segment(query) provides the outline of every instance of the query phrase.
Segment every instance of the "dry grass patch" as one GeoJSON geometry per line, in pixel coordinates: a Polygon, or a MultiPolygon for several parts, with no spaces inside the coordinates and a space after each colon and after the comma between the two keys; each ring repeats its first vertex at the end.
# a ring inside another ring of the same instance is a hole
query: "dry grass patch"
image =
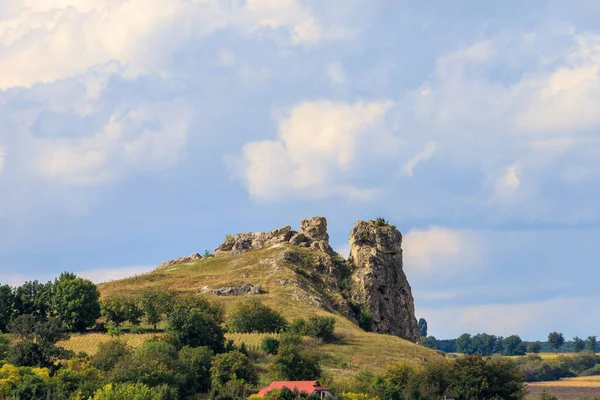
{"type": "Polygon", "coordinates": [[[98,346],[101,344],[117,338],[123,341],[134,348],[142,345],[146,341],[157,335],[156,333],[148,334],[123,334],[117,337],[114,337],[107,334],[97,333],[87,333],[85,334],[73,334],[69,340],[57,343],[58,345],[68,350],[71,350],[77,353],[84,352],[90,355],[95,355],[98,350],[98,346]]]}

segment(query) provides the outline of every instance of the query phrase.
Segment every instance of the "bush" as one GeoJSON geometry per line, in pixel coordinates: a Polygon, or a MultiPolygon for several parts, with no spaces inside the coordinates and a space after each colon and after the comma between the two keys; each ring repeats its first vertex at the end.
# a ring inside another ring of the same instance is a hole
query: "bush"
{"type": "Polygon", "coordinates": [[[273,374],[277,379],[286,381],[305,380],[314,380],[319,378],[322,373],[319,362],[319,357],[317,354],[304,352],[301,349],[301,338],[294,335],[282,335],[277,356],[270,367],[273,374]]]}
{"type": "Polygon", "coordinates": [[[232,314],[227,322],[228,327],[231,332],[240,333],[251,333],[255,332],[262,333],[271,333],[280,332],[286,326],[286,322],[282,315],[255,299],[251,299],[239,304],[232,314]]]}
{"type": "Polygon", "coordinates": [[[109,384],[95,393],[91,400],[121,400],[125,399],[130,400],[177,400],[178,396],[176,390],[165,385],[154,387],[150,387],[142,383],[131,383],[127,384],[109,384]]]}
{"type": "Polygon", "coordinates": [[[366,332],[372,332],[373,316],[370,310],[362,310],[358,316],[357,319],[358,324],[360,328],[366,332]]]}
{"type": "Polygon", "coordinates": [[[334,338],[333,334],[335,326],[335,320],[333,317],[317,316],[311,316],[307,321],[302,318],[298,318],[293,321],[289,327],[289,331],[294,334],[304,336],[308,336],[314,338],[320,338],[326,341],[330,341],[334,338]]]}
{"type": "Polygon", "coordinates": [[[258,375],[252,363],[245,355],[238,351],[232,351],[232,352],[216,355],[213,359],[210,371],[213,387],[220,388],[228,382],[234,380],[240,380],[246,383],[254,385],[258,383],[258,375]]]}
{"type": "Polygon", "coordinates": [[[280,343],[279,340],[273,337],[266,337],[262,339],[261,346],[261,350],[267,354],[277,354],[279,347],[280,343]]]}
{"type": "Polygon", "coordinates": [[[225,341],[223,331],[219,324],[219,310],[209,302],[203,299],[193,301],[186,301],[175,306],[168,319],[168,332],[179,341],[182,346],[198,347],[207,346],[211,348],[214,352],[218,353],[224,351],[225,341]]]}
{"type": "Polygon", "coordinates": [[[181,362],[187,370],[187,374],[189,378],[187,386],[193,393],[200,392],[209,392],[211,380],[210,371],[211,365],[214,354],[210,348],[206,347],[199,347],[195,348],[185,347],[179,351],[179,358],[181,362]]]}
{"type": "Polygon", "coordinates": [[[96,355],[92,357],[91,364],[96,368],[103,371],[111,371],[119,361],[126,358],[131,354],[132,350],[127,344],[120,340],[111,340],[111,341],[100,343],[96,355]]]}

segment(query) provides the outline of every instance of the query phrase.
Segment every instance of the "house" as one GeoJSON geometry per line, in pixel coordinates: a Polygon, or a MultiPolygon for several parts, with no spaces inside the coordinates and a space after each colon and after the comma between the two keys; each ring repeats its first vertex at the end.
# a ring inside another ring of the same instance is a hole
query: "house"
{"type": "Polygon", "coordinates": [[[297,390],[299,394],[300,393],[307,393],[309,396],[314,394],[319,395],[321,399],[329,398],[333,398],[332,394],[327,388],[320,385],[318,381],[275,381],[268,386],[260,390],[258,393],[259,396],[264,396],[271,391],[276,389],[280,390],[284,388],[287,388],[293,391],[297,390]]]}

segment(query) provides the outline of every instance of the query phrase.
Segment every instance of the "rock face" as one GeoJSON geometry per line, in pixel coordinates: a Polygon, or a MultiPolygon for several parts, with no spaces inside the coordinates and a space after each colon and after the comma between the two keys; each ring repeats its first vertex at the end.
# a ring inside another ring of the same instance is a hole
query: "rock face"
{"type": "Polygon", "coordinates": [[[351,251],[349,260],[355,267],[352,278],[351,292],[352,302],[360,306],[363,311],[368,310],[372,315],[372,330],[375,332],[395,335],[417,343],[419,339],[419,330],[414,309],[414,302],[410,286],[403,271],[402,248],[402,234],[394,227],[378,221],[359,221],[355,225],[350,235],[350,241],[351,251]]]}
{"type": "Polygon", "coordinates": [[[172,266],[179,264],[187,263],[197,261],[202,259],[201,255],[197,253],[195,253],[188,256],[179,258],[172,260],[167,261],[159,265],[156,269],[156,270],[160,270],[169,268],[172,266]]]}
{"type": "Polygon", "coordinates": [[[247,282],[245,282],[240,286],[218,288],[211,291],[213,293],[220,296],[237,296],[246,294],[255,295],[263,293],[261,285],[252,285],[247,282]]]}
{"type": "Polygon", "coordinates": [[[331,255],[335,253],[328,242],[329,238],[327,231],[327,220],[323,217],[315,217],[301,222],[301,232],[293,231],[289,225],[270,232],[261,232],[255,233],[247,232],[227,237],[224,243],[219,246],[215,251],[215,255],[229,254],[234,255],[278,244],[291,244],[303,247],[309,247],[331,255]]]}

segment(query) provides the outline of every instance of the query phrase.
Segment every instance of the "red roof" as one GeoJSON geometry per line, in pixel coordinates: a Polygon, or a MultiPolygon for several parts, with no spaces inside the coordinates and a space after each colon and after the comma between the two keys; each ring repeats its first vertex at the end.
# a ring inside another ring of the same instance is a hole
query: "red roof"
{"type": "Polygon", "coordinates": [[[297,389],[299,393],[305,392],[309,395],[316,391],[327,391],[328,389],[322,386],[316,381],[277,381],[271,383],[268,387],[261,389],[258,393],[259,396],[264,396],[271,391],[275,389],[281,390],[285,387],[293,391],[297,389]]]}

